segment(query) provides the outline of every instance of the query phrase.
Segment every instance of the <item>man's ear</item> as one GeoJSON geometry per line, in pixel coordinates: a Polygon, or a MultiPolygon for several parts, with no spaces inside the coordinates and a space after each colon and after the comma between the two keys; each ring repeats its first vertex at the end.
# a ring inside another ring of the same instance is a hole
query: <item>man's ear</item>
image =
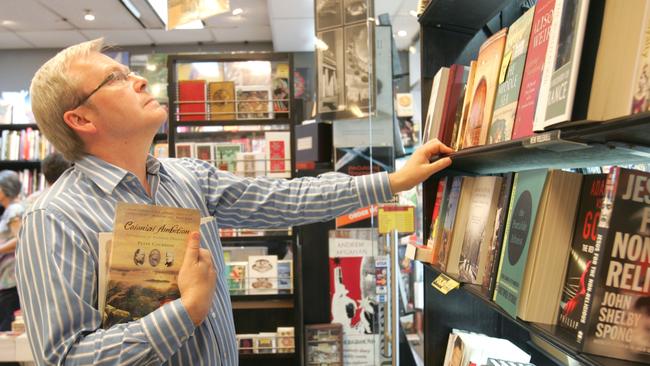
{"type": "Polygon", "coordinates": [[[92,121],[86,118],[84,113],[79,112],[77,109],[70,111],[66,111],[63,116],[65,123],[74,131],[78,133],[92,133],[96,131],[96,127],[92,121]]]}

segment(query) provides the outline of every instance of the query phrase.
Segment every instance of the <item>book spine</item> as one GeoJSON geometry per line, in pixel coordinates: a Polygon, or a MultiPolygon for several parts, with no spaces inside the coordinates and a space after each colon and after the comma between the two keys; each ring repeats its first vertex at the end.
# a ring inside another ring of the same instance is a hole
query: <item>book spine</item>
{"type": "Polygon", "coordinates": [[[598,275],[602,267],[600,263],[603,256],[605,248],[604,244],[609,230],[609,226],[620,173],[620,168],[614,166],[607,177],[598,224],[598,228],[594,250],[589,265],[589,270],[586,282],[585,296],[580,314],[580,319],[577,325],[576,342],[580,345],[584,345],[585,337],[592,316],[591,312],[598,275]]]}

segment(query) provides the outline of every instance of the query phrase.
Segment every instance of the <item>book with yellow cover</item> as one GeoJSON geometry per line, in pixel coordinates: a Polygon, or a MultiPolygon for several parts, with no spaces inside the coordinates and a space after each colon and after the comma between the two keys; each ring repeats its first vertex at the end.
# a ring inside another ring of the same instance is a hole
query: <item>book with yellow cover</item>
{"type": "Polygon", "coordinates": [[[199,230],[200,216],[199,210],[119,202],[116,208],[112,247],[108,264],[108,283],[106,291],[105,312],[103,325],[106,329],[116,324],[137,320],[163,305],[180,297],[177,281],[177,276],[183,261],[188,238],[191,232],[199,230]]]}
{"type": "Polygon", "coordinates": [[[219,82],[212,82],[208,83],[209,106],[210,116],[210,120],[232,120],[236,119],[235,114],[235,84],[231,81],[221,81],[219,82]]]}

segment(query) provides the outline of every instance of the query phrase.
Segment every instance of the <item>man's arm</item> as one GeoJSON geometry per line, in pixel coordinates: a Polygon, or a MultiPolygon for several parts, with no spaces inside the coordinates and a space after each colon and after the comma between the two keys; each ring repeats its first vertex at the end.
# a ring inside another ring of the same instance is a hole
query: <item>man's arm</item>
{"type": "Polygon", "coordinates": [[[52,364],[78,365],[157,364],[170,358],[194,331],[195,326],[180,298],[167,304],[139,320],[105,329],[100,329],[101,317],[97,309],[96,249],[87,244],[66,222],[49,214],[44,210],[36,210],[25,217],[17,253],[16,271],[20,298],[30,342],[35,359],[39,365],[52,364]]]}
{"type": "Polygon", "coordinates": [[[201,183],[206,196],[210,212],[214,213],[222,226],[239,227],[266,227],[289,226],[330,219],[363,207],[388,201],[394,193],[411,188],[436,172],[448,166],[452,161],[448,158],[442,158],[432,163],[428,161],[435,155],[452,153],[451,149],[435,140],[424,145],[416,151],[404,167],[395,173],[382,173],[353,177],[337,173],[328,173],[318,178],[304,178],[288,180],[277,180],[264,178],[248,179],[217,171],[207,165],[197,167],[211,173],[198,175],[205,177],[201,183]]]}

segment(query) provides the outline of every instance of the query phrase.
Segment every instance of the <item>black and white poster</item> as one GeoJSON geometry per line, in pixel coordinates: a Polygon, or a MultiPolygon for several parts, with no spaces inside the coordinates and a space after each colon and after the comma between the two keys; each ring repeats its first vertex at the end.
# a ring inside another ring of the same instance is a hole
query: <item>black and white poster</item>
{"type": "Polygon", "coordinates": [[[368,0],[344,0],[344,11],[343,9],[345,24],[349,24],[361,21],[365,21],[368,17],[368,0]]]}
{"type": "Polygon", "coordinates": [[[318,113],[334,112],[344,107],[343,88],[343,61],[344,57],[343,52],[343,31],[340,27],[328,31],[317,33],[317,38],[322,41],[321,45],[317,51],[318,75],[318,113]]]}
{"type": "Polygon", "coordinates": [[[343,17],[342,14],[342,0],[316,0],[315,4],[316,8],[316,30],[320,31],[328,28],[341,26],[343,17]]]}
{"type": "Polygon", "coordinates": [[[370,80],[371,54],[369,46],[369,40],[368,27],[366,23],[361,23],[357,25],[345,27],[345,98],[347,109],[352,111],[357,110],[365,112],[369,110],[371,85],[370,80]]]}

